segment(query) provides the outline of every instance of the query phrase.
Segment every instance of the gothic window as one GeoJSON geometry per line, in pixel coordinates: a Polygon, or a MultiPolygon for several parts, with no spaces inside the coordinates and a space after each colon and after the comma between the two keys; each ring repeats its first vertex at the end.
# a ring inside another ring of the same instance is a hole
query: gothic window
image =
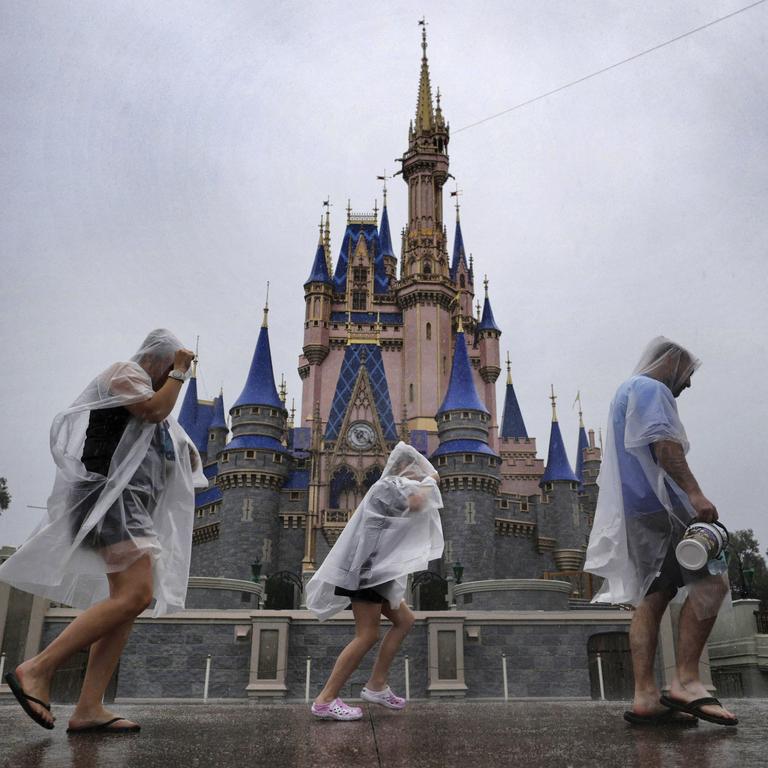
{"type": "Polygon", "coordinates": [[[320,313],[320,301],[319,297],[315,297],[314,302],[313,318],[314,317],[319,317],[320,313]]]}
{"type": "Polygon", "coordinates": [[[365,291],[353,291],[352,296],[352,310],[360,310],[364,311],[367,307],[367,295],[365,291]]]}
{"type": "Polygon", "coordinates": [[[367,283],[368,279],[368,272],[367,268],[363,267],[353,267],[353,282],[358,283],[367,283]]]}
{"type": "Polygon", "coordinates": [[[427,322],[426,325],[426,338],[427,340],[431,340],[432,336],[432,328],[431,323],[427,322]]]}
{"type": "Polygon", "coordinates": [[[413,383],[409,383],[409,402],[414,402],[414,390],[413,383]]]}
{"type": "Polygon", "coordinates": [[[460,286],[461,288],[465,288],[465,277],[462,273],[459,278],[460,286]]]}
{"type": "Polygon", "coordinates": [[[335,471],[331,479],[330,486],[330,503],[329,505],[331,509],[348,509],[354,506],[355,494],[357,483],[353,472],[349,467],[343,466],[335,471]]]}
{"type": "Polygon", "coordinates": [[[381,477],[382,469],[378,466],[371,466],[365,473],[363,480],[363,492],[365,492],[381,477]]]}

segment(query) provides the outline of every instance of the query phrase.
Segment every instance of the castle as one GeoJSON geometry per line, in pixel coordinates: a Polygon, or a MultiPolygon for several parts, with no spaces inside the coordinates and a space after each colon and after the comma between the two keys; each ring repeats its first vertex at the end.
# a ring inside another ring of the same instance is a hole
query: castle
{"type": "MultiPolygon", "coordinates": [[[[402,233],[399,264],[391,238],[385,184],[382,214],[347,212],[346,229],[333,267],[329,209],[321,219],[319,241],[305,284],[304,342],[298,365],[302,388],[300,426],[295,426],[293,406],[288,412],[284,385],[276,386],[272,367],[266,307],[247,381],[231,408],[228,428],[222,394],[209,403],[198,399],[195,377],[188,384],[179,419],[201,452],[210,486],[197,495],[190,589],[191,607],[232,608],[258,604],[264,590],[248,592],[246,582],[266,581],[267,607],[299,608],[303,584],[322,561],[368,488],[378,479],[390,450],[402,438],[427,456],[439,472],[443,500],[444,558],[414,578],[414,600],[423,607],[515,608],[523,595],[506,588],[516,580],[563,580],[572,582],[571,598],[591,595],[590,579],[580,571],[595,504],[600,451],[581,423],[575,472],[568,461],[552,395],[552,421],[546,465],[537,455],[535,438],[528,435],[507,364],[507,379],[501,419],[497,410],[496,383],[501,372],[499,344],[502,333],[494,318],[486,277],[481,306],[473,259],[466,257],[457,201],[452,253],[443,216],[443,187],[449,176],[449,126],[431,88],[424,30],[416,112],[398,173],[408,187],[408,219],[402,233]]],[[[544,607],[546,590],[527,607],[544,607]]]]}

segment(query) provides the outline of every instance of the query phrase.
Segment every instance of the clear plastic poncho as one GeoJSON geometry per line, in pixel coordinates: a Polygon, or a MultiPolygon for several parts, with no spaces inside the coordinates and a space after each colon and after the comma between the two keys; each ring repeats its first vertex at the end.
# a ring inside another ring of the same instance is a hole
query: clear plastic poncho
{"type": "MultiPolygon", "coordinates": [[[[686,494],[656,461],[652,444],[661,440],[678,442],[687,454],[689,445],[685,430],[680,420],[675,399],[689,384],[689,379],[701,362],[682,347],[662,336],[651,341],[630,378],[620,386],[610,406],[606,440],[598,482],[599,490],[595,517],[589,541],[584,570],[604,578],[604,582],[593,602],[638,605],[659,573],[672,544],[680,540],[686,527],[697,516],[686,494]]],[[[700,619],[717,615],[723,597],[723,576],[713,576],[708,573],[687,571],[680,567],[686,588],[679,592],[681,598],[687,593],[700,619]]]]}
{"type": "Polygon", "coordinates": [[[158,425],[131,415],[122,407],[151,399],[155,391],[153,385],[172,367],[175,353],[183,345],[169,330],[153,330],[130,361],[114,363],[91,382],[73,404],[54,418],[50,434],[50,447],[57,469],[53,490],[47,504],[47,514],[28,539],[0,568],[0,580],[26,591],[82,610],[109,596],[107,573],[124,570],[146,553],[153,561],[154,616],[184,607],[188,579],[194,511],[194,488],[207,486],[199,454],[188,436],[171,415],[158,425]]]}
{"type": "Polygon", "coordinates": [[[394,611],[404,599],[408,574],[427,569],[429,562],[442,556],[444,542],[439,512],[442,507],[442,498],[436,481],[437,473],[429,461],[411,446],[400,441],[392,451],[381,477],[368,491],[323,562],[306,587],[307,606],[322,622],[347,607],[350,598],[333,594],[336,587],[351,590],[373,588],[385,598],[394,611]]]}

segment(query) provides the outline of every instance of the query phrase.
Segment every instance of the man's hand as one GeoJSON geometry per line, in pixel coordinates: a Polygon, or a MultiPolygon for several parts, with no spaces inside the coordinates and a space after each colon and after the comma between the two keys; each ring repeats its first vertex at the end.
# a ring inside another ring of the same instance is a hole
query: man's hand
{"type": "Polygon", "coordinates": [[[689,500],[697,515],[697,519],[702,522],[711,523],[718,520],[718,513],[714,505],[700,492],[699,493],[689,494],[689,500]]]}
{"type": "Polygon", "coordinates": [[[188,370],[195,356],[195,353],[189,350],[183,348],[175,351],[173,369],[185,372],[188,370]]]}

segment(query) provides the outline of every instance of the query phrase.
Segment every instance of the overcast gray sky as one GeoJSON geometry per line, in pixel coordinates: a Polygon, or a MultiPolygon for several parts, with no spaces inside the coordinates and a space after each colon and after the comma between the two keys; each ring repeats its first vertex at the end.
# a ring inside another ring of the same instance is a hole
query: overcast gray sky
{"type": "MultiPolygon", "coordinates": [[[[0,475],[7,476],[14,503],[0,519],[0,544],[20,544],[39,518],[54,475],[47,444],[50,421],[106,365],[131,354],[150,327],[169,326],[191,346],[200,334],[201,391],[212,396],[223,383],[227,406],[243,386],[260,324],[266,281],[271,280],[271,340],[277,377],[284,370],[291,396],[298,396],[297,358],[302,344],[303,288],[315,249],[322,199],[331,196],[334,252],[340,244],[348,196],[355,210],[370,209],[381,194],[375,175],[395,170],[415,107],[420,54],[418,16],[427,16],[431,75],[452,128],[451,169],[463,191],[462,229],[480,276],[487,272],[503,350],[510,349],[516,388],[530,434],[545,458],[549,432],[549,384],[554,383],[571,463],[575,461],[577,417],[570,404],[580,388],[588,427],[604,426],[610,397],[652,336],[662,333],[690,347],[705,363],[678,404],[690,437],[692,469],[730,528],[754,527],[765,551],[768,541],[766,433],[768,246],[768,76],[765,61],[768,3],[556,95],[464,132],[462,127],[734,11],[747,0],[678,0],[674,3],[598,0],[388,3],[134,2],[2,0],[0,6],[0,245],[3,261],[0,475]]],[[[390,218],[396,243],[406,210],[405,187],[397,178],[390,183],[390,218]]]]}

